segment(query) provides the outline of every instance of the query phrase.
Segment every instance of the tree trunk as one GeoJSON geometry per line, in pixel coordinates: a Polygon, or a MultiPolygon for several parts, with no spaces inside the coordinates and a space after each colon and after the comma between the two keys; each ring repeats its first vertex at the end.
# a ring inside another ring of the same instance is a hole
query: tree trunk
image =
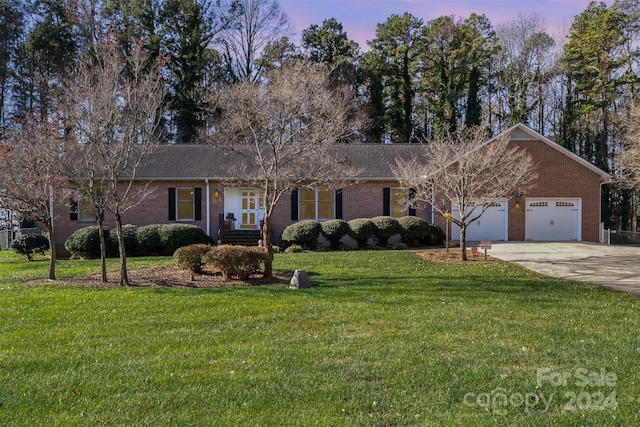
{"type": "Polygon", "coordinates": [[[466,244],[466,224],[463,223],[460,227],[460,242],[461,260],[466,261],[467,261],[466,244]]]}
{"type": "Polygon", "coordinates": [[[263,234],[262,232],[263,240],[263,245],[268,254],[267,260],[265,261],[264,276],[266,278],[272,277],[273,273],[273,259],[274,255],[273,250],[271,234],[271,218],[269,215],[265,215],[263,222],[263,234]]]}
{"type": "Polygon", "coordinates": [[[53,228],[50,222],[48,222],[44,225],[48,234],[48,237],[50,249],[50,259],[48,277],[49,280],[56,280],[55,267],[56,260],[57,256],[56,252],[55,239],[53,228]]]}
{"type": "Polygon", "coordinates": [[[99,213],[97,223],[98,221],[98,227],[100,244],[101,262],[101,278],[103,284],[108,282],[107,276],[106,261],[107,254],[106,253],[106,240],[105,236],[103,223],[102,214],[99,213]]]}
{"type": "Polygon", "coordinates": [[[118,242],[120,261],[120,286],[127,286],[130,284],[128,278],[126,260],[126,254],[124,238],[121,215],[115,215],[117,235],[118,237],[118,242]]]}

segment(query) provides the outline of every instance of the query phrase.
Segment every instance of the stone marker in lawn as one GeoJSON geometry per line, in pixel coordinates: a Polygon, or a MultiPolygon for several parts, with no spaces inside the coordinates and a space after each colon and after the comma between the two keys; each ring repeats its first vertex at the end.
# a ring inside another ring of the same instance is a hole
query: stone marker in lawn
{"type": "Polygon", "coordinates": [[[296,269],[290,281],[289,289],[295,289],[310,288],[311,286],[307,272],[304,270],[296,269]]]}

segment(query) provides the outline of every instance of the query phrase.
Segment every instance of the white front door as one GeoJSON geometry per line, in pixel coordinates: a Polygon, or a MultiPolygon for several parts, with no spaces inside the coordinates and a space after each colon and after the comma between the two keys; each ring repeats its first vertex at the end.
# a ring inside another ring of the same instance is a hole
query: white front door
{"type": "Polygon", "coordinates": [[[239,229],[259,229],[260,227],[259,221],[262,220],[262,212],[263,208],[262,193],[256,190],[244,189],[240,191],[241,204],[240,217],[240,222],[239,229]]]}
{"type": "Polygon", "coordinates": [[[525,231],[525,240],[552,241],[560,241],[581,240],[581,229],[580,212],[581,206],[580,199],[527,199],[526,204],[525,231]]]}
{"type": "MultiPolygon", "coordinates": [[[[490,240],[495,241],[507,241],[508,222],[507,209],[507,202],[503,201],[490,205],[482,215],[482,216],[468,225],[466,231],[466,241],[472,241],[490,240]]],[[[460,228],[454,224],[452,227],[452,240],[460,240],[460,228]]],[[[460,218],[460,210],[454,205],[452,209],[453,216],[458,219],[460,218]]],[[[482,206],[478,205],[473,210],[469,209],[469,214],[475,214],[481,210],[482,206]]]]}

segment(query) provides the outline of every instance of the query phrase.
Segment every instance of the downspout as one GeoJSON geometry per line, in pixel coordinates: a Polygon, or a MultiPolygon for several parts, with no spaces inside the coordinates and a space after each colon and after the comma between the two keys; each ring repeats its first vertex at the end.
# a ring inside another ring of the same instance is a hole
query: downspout
{"type": "Polygon", "coordinates": [[[53,231],[55,230],[54,211],[54,190],[52,185],[51,184],[49,189],[50,195],[50,202],[49,200],[50,207],[49,205],[50,213],[50,222],[51,230],[53,231]]]}
{"type": "Polygon", "coordinates": [[[431,224],[435,224],[435,210],[434,206],[435,202],[435,187],[432,181],[431,188],[431,193],[432,191],[431,200],[431,224]]]}
{"type": "Polygon", "coordinates": [[[210,186],[209,179],[207,178],[205,179],[206,207],[206,233],[209,237],[210,235],[210,186]]]}

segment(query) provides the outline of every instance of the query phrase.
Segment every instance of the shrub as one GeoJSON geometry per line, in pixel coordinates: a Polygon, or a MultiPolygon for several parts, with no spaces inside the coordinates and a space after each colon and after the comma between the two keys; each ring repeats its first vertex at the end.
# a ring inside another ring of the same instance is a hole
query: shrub
{"type": "Polygon", "coordinates": [[[388,239],[393,236],[400,233],[401,229],[400,225],[396,219],[392,217],[388,216],[378,216],[371,219],[373,226],[373,230],[379,240],[380,245],[386,248],[388,245],[388,239]]]}
{"type": "Polygon", "coordinates": [[[403,242],[398,242],[394,247],[395,250],[404,250],[408,249],[408,245],[407,244],[403,242]]]}
{"type": "Polygon", "coordinates": [[[179,248],[173,253],[173,258],[177,266],[191,271],[192,275],[192,281],[193,279],[193,274],[202,272],[202,268],[204,264],[204,255],[212,249],[212,246],[204,244],[193,244],[195,245],[190,245],[179,248]]]}
{"type": "Polygon", "coordinates": [[[444,232],[438,225],[430,224],[431,232],[427,239],[427,246],[438,246],[443,244],[446,237],[444,232]]]}
{"type": "Polygon", "coordinates": [[[321,226],[319,222],[312,220],[305,220],[293,224],[289,226],[283,231],[282,238],[285,242],[294,243],[313,249],[321,231],[321,226]]]}
{"type": "Polygon", "coordinates": [[[403,242],[412,247],[427,245],[427,241],[432,229],[431,225],[426,221],[420,218],[413,216],[406,216],[397,219],[398,222],[401,228],[400,232],[403,242]]]}
{"type": "Polygon", "coordinates": [[[163,248],[163,253],[170,254],[174,253],[180,247],[201,243],[212,243],[212,241],[200,227],[189,224],[166,224],[161,227],[160,232],[161,244],[163,248]]]}
{"type": "MultiPolygon", "coordinates": [[[[127,256],[136,254],[137,248],[138,247],[137,232],[138,226],[130,224],[125,224],[127,225],[123,225],[123,233],[124,237],[125,249],[127,256]]],[[[117,229],[110,229],[108,237],[108,253],[118,256],[119,252],[118,246],[118,242],[117,229]]]]}
{"type": "Polygon", "coordinates": [[[145,256],[152,255],[160,255],[164,253],[160,233],[160,231],[163,226],[159,224],[152,224],[136,228],[137,254],[145,256]]]}
{"type": "Polygon", "coordinates": [[[370,219],[364,218],[349,220],[348,224],[350,229],[349,234],[358,244],[358,248],[362,249],[366,247],[367,242],[371,236],[373,232],[373,225],[370,219]]]}
{"type": "MultiPolygon", "coordinates": [[[[94,259],[100,257],[100,243],[98,226],[89,226],[77,230],[69,236],[64,245],[72,256],[87,259],[94,259]]],[[[113,251],[108,249],[110,245],[109,240],[110,229],[108,227],[104,227],[105,238],[107,241],[107,252],[108,256],[113,251]]]]}
{"type": "Polygon", "coordinates": [[[16,239],[11,243],[10,248],[16,253],[26,256],[29,261],[32,261],[34,253],[38,253],[44,255],[45,251],[49,249],[49,243],[46,236],[39,234],[27,234],[29,235],[24,235],[16,239]]]}
{"type": "Polygon", "coordinates": [[[292,244],[285,249],[285,253],[300,253],[304,251],[302,247],[303,246],[301,246],[297,244],[292,244]]]}
{"type": "Polygon", "coordinates": [[[331,249],[337,249],[340,244],[340,240],[349,233],[350,229],[348,223],[341,219],[337,219],[326,221],[321,223],[321,233],[329,240],[331,249]]]}
{"type": "Polygon", "coordinates": [[[212,247],[204,256],[204,263],[211,265],[221,271],[223,279],[228,279],[234,276],[241,280],[248,278],[251,274],[260,269],[261,265],[267,260],[268,254],[264,249],[256,247],[229,245],[220,245],[222,246],[212,247]]]}

